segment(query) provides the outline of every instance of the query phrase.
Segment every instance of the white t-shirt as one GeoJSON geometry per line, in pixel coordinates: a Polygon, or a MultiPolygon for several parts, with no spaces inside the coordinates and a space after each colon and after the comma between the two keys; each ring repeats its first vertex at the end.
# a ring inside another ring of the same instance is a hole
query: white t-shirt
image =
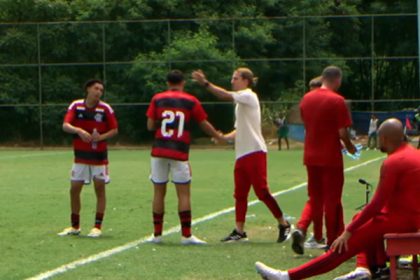
{"type": "Polygon", "coordinates": [[[368,134],[371,134],[377,131],[377,127],[378,119],[370,119],[369,129],[368,134]]]}
{"type": "Polygon", "coordinates": [[[259,101],[257,94],[250,89],[246,89],[241,91],[232,92],[233,99],[236,104],[235,113],[236,120],[235,123],[236,132],[235,141],[235,145],[236,159],[248,154],[259,151],[267,152],[267,148],[261,131],[261,113],[259,101]]]}

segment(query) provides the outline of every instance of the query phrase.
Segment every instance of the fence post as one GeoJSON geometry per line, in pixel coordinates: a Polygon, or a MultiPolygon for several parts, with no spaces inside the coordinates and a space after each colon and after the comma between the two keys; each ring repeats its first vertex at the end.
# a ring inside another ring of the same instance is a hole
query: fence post
{"type": "Polygon", "coordinates": [[[39,118],[40,137],[39,142],[40,140],[40,149],[43,150],[44,148],[44,144],[43,125],[43,109],[42,102],[43,104],[42,91],[42,72],[41,59],[40,38],[40,26],[41,25],[37,24],[37,54],[38,74],[38,98],[39,118]]]}
{"type": "Polygon", "coordinates": [[[375,95],[375,69],[374,65],[375,61],[374,59],[375,55],[374,38],[374,17],[373,15],[369,18],[371,18],[371,112],[374,112],[375,110],[375,101],[374,103],[375,95]]]}

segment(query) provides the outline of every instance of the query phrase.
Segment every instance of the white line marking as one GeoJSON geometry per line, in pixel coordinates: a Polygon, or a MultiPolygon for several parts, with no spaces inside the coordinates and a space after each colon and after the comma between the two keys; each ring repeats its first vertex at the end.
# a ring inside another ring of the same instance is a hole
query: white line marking
{"type": "MultiPolygon", "coordinates": [[[[4,156],[0,156],[0,160],[7,159],[15,159],[33,157],[48,156],[52,156],[61,155],[66,153],[70,153],[72,151],[58,151],[54,152],[42,152],[29,154],[15,155],[4,156]]],[[[22,152],[24,152],[23,150],[22,152]]]]}
{"type": "MultiPolygon", "coordinates": [[[[64,273],[68,271],[87,264],[92,263],[97,261],[128,250],[142,244],[146,243],[148,239],[152,237],[152,235],[150,235],[139,239],[125,244],[90,256],[82,259],[77,260],[67,264],[61,266],[55,269],[44,272],[30,278],[27,278],[27,280],[41,280],[48,279],[56,275],[64,273]]],[[[193,220],[191,225],[196,225],[216,218],[229,213],[234,212],[235,208],[233,207],[229,207],[193,220]]],[[[385,157],[378,157],[359,164],[345,169],[344,172],[349,172],[356,169],[370,164],[384,158],[385,157]]],[[[273,193],[273,196],[283,195],[287,193],[295,191],[301,188],[306,186],[306,182],[294,186],[288,189],[280,191],[273,193]]],[[[163,237],[180,231],[180,226],[174,226],[168,230],[163,233],[163,237]]],[[[251,206],[256,204],[260,202],[259,200],[254,200],[248,203],[248,205],[251,206]]]]}

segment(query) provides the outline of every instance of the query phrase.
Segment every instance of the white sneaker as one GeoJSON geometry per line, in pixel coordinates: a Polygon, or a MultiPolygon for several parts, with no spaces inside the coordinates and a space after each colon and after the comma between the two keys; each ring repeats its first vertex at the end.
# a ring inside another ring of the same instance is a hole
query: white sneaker
{"type": "Polygon", "coordinates": [[[325,250],[327,247],[327,245],[325,243],[325,239],[320,240],[322,241],[317,241],[314,236],[313,234],[310,238],[308,238],[304,244],[304,248],[313,249],[321,249],[325,250]]]}
{"type": "Polygon", "coordinates": [[[188,237],[182,237],[181,242],[182,245],[202,245],[207,244],[207,242],[198,238],[193,235],[191,235],[191,236],[187,238],[188,237]]]}
{"type": "Polygon", "coordinates": [[[274,269],[260,262],[256,262],[255,265],[257,272],[261,275],[262,279],[269,280],[290,280],[289,276],[287,271],[282,271],[274,269]]]}
{"type": "Polygon", "coordinates": [[[369,269],[362,267],[357,267],[355,270],[347,274],[346,274],[333,279],[336,280],[370,280],[371,278],[371,274],[369,270],[369,269]]]}
{"type": "Polygon", "coordinates": [[[59,236],[75,235],[79,235],[81,231],[81,229],[79,228],[77,229],[73,227],[70,227],[66,228],[62,231],[57,234],[59,236]]]}
{"type": "Polygon", "coordinates": [[[97,238],[101,236],[102,235],[102,231],[99,229],[95,227],[94,228],[93,227],[87,236],[93,238],[97,238]]]}
{"type": "Polygon", "coordinates": [[[148,238],[146,242],[151,243],[157,244],[161,244],[162,242],[162,236],[153,236],[149,238],[149,240],[148,238]]]}

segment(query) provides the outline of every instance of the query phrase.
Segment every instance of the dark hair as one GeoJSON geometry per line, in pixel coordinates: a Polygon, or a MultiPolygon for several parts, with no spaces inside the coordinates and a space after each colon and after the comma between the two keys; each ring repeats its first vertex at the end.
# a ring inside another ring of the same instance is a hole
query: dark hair
{"type": "Polygon", "coordinates": [[[85,93],[87,93],[87,89],[95,84],[97,84],[97,83],[102,85],[103,87],[104,85],[103,81],[102,81],[98,79],[91,79],[87,81],[86,81],[83,88],[84,88],[85,93]]]}
{"type": "Polygon", "coordinates": [[[335,66],[332,65],[325,68],[322,73],[322,77],[323,81],[331,82],[336,80],[342,77],[342,71],[339,67],[335,66]]]}
{"type": "Polygon", "coordinates": [[[176,70],[171,70],[167,75],[167,81],[169,84],[176,85],[181,84],[184,80],[184,76],[182,72],[182,71],[175,69],[176,70]]]}
{"type": "Polygon", "coordinates": [[[310,88],[318,88],[322,86],[322,77],[320,76],[318,76],[310,80],[309,85],[310,88]]]}

